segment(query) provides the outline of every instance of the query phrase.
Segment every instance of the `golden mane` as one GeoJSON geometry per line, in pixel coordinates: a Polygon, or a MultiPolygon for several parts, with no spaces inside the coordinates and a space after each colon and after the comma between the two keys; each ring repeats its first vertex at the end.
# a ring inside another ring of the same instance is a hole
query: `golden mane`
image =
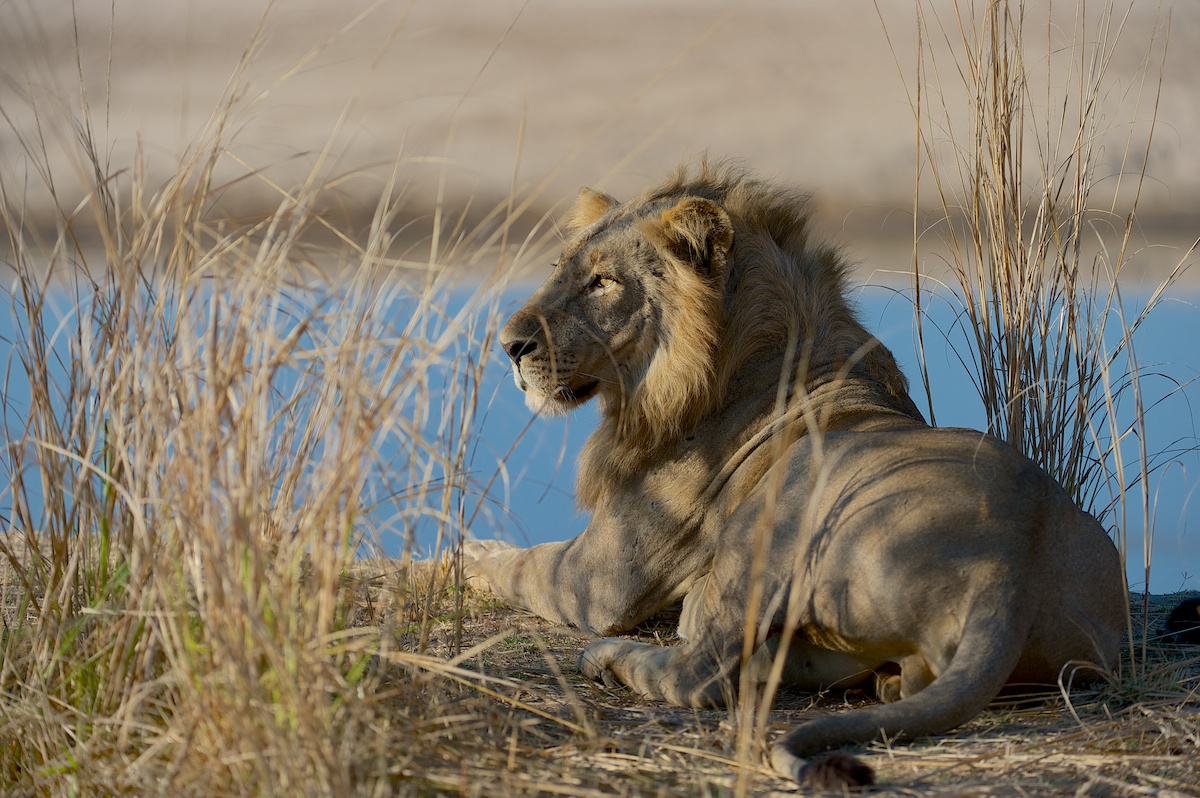
{"type": "Polygon", "coordinates": [[[629,205],[659,204],[664,200],[691,196],[705,198],[723,207],[734,226],[733,244],[725,275],[721,324],[723,331],[719,384],[722,388],[741,365],[764,348],[777,349],[810,343],[813,358],[833,348],[844,358],[871,338],[845,302],[846,264],[834,247],[811,240],[809,232],[810,205],[809,194],[757,178],[733,163],[702,160],[693,168],[683,164],[660,186],[650,189],[629,205]]]}
{"type": "MultiPolygon", "coordinates": [[[[810,392],[849,373],[883,388],[902,412],[921,417],[907,394],[907,384],[889,352],[862,326],[845,297],[847,264],[834,247],[809,238],[810,207],[808,194],[761,179],[728,162],[711,163],[705,158],[695,165],[683,164],[666,179],[614,210],[618,217],[647,213],[648,219],[688,198],[706,199],[723,209],[732,224],[732,243],[719,280],[706,279],[682,262],[670,265],[672,293],[663,297],[661,343],[649,369],[623,407],[604,409],[601,423],[583,453],[577,491],[582,506],[590,507],[600,492],[598,483],[634,471],[723,403],[730,380],[754,358],[777,357],[782,380],[791,378],[798,363],[806,364],[805,389],[810,392]],[[791,363],[783,363],[788,350],[795,356],[791,363]]],[[[602,216],[600,225],[615,217],[602,216]]]]}

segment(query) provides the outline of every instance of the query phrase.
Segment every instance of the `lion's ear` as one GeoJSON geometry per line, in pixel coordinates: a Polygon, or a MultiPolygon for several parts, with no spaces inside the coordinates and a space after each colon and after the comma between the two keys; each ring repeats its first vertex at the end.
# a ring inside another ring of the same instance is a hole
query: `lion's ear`
{"type": "Polygon", "coordinates": [[[610,210],[618,206],[618,200],[603,192],[585,187],[580,189],[575,205],[566,220],[566,227],[572,231],[579,231],[589,226],[610,210]]]}
{"type": "Polygon", "coordinates": [[[709,200],[690,196],[682,200],[662,214],[657,236],[673,256],[686,263],[690,264],[699,272],[710,277],[716,277],[723,273],[729,251],[733,242],[733,227],[729,216],[719,205],[709,200]]]}

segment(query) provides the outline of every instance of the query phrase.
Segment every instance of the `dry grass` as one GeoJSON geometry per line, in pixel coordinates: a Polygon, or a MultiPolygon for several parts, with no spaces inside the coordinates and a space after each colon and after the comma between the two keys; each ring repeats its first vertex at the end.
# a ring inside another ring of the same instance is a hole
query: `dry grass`
{"type": "MultiPolygon", "coordinates": [[[[493,678],[513,703],[508,739],[497,729],[487,736],[481,760],[470,764],[456,758],[428,777],[443,785],[492,784],[483,794],[535,793],[655,795],[734,794],[741,778],[749,795],[790,794],[790,784],[753,765],[739,772],[733,717],[728,711],[684,709],[638,700],[625,691],[582,680],[574,663],[588,637],[496,604],[488,595],[470,592],[466,603],[463,646],[485,646],[462,665],[493,678]]],[[[1200,658],[1193,649],[1175,646],[1155,634],[1147,642],[1154,674],[1097,690],[1073,690],[1069,704],[1059,695],[1001,698],[975,721],[951,734],[925,743],[895,747],[875,743],[862,753],[884,782],[878,794],[915,795],[1193,795],[1200,773],[1195,751],[1200,742],[1200,709],[1193,694],[1200,686],[1200,658]]],[[[840,710],[872,699],[858,691],[818,696],[783,690],[766,722],[770,734],[782,733],[807,712],[840,710]]],[[[457,644],[455,621],[447,618],[434,625],[429,640],[433,652],[449,656],[457,644]]],[[[671,643],[677,618],[666,612],[638,630],[642,639],[671,643]]],[[[1158,597],[1150,609],[1150,629],[1159,629],[1167,611],[1181,596],[1158,597]]],[[[378,607],[398,598],[385,595],[372,599],[378,607]]],[[[362,563],[366,571],[387,565],[362,563]]]]}
{"type": "MultiPolygon", "coordinates": [[[[1137,86],[1118,86],[1108,76],[1129,5],[1112,1],[1048,7],[1014,0],[984,4],[954,3],[950,19],[919,3],[917,58],[911,100],[917,134],[912,267],[917,340],[923,361],[928,337],[946,338],[975,386],[992,431],[1057,477],[1081,506],[1093,513],[1111,530],[1126,564],[1140,560],[1147,590],[1153,544],[1153,499],[1160,470],[1198,443],[1183,432],[1171,451],[1149,451],[1146,432],[1152,423],[1177,424],[1152,412],[1165,396],[1145,386],[1150,376],[1171,385],[1166,394],[1188,391],[1196,379],[1143,370],[1137,355],[1138,330],[1189,267],[1200,240],[1193,243],[1140,306],[1126,300],[1125,268],[1139,250],[1138,202],[1148,178],[1148,152],[1112,151],[1113,131],[1144,126],[1153,138],[1161,76],[1154,71],[1164,58],[1170,17],[1164,16],[1147,47],[1137,86]],[[938,329],[927,314],[933,303],[949,303],[957,319],[949,329],[938,329]],[[1107,107],[1134,98],[1132,119],[1111,119],[1107,107]]],[[[927,369],[921,375],[932,415],[934,389],[927,369]]]]}
{"type": "MultiPolygon", "coordinates": [[[[67,127],[51,123],[63,109],[31,92],[26,98],[40,124],[35,135],[17,129],[26,158],[0,176],[0,207],[11,279],[5,298],[15,328],[4,373],[0,559],[3,563],[4,634],[0,649],[0,782],[24,794],[338,794],[388,792],[404,773],[440,761],[445,735],[470,722],[445,711],[473,691],[453,665],[425,654],[425,619],[445,579],[406,583],[404,610],[363,626],[345,577],[357,556],[389,535],[411,544],[418,528],[435,531],[444,550],[463,535],[469,498],[479,491],[466,465],[482,359],[497,324],[484,292],[452,312],[447,289],[469,233],[435,225],[429,259],[420,261],[392,241],[398,208],[392,185],[385,185],[370,229],[351,235],[317,212],[348,176],[327,173],[328,153],[319,154],[306,181],[278,191],[278,209],[265,219],[238,219],[223,212],[223,199],[257,174],[218,184],[216,167],[231,158],[230,130],[252,100],[240,81],[256,47],[253,42],[209,123],[166,185],[147,184],[143,158],[114,169],[93,133],[86,94],[67,127]],[[23,192],[33,179],[48,192],[83,193],[83,202],[66,204],[50,234],[23,216],[23,192]],[[48,167],[53,146],[74,154],[76,174],[53,174],[48,167]],[[310,246],[313,231],[339,234],[341,243],[333,253],[310,246]],[[390,637],[415,624],[421,634],[390,637]]],[[[491,224],[471,249],[478,258],[506,228],[491,224]]]]}
{"type": "Polygon", "coordinates": [[[918,310],[932,290],[942,302],[949,293],[961,308],[959,322],[969,346],[959,353],[976,385],[991,429],[1059,477],[1082,505],[1106,514],[1125,497],[1105,495],[1113,476],[1111,462],[1128,430],[1115,429],[1112,404],[1124,393],[1137,393],[1139,377],[1133,346],[1138,328],[1187,267],[1195,243],[1155,288],[1146,304],[1131,313],[1121,300],[1122,277],[1136,246],[1138,198],[1147,178],[1145,153],[1102,151],[1115,123],[1105,115],[1105,105],[1120,90],[1137,95],[1134,124],[1155,127],[1154,56],[1162,57],[1168,19],[1149,44],[1140,87],[1115,87],[1107,77],[1122,25],[1122,7],[1110,1],[1096,11],[1081,2],[1073,17],[1021,2],[987,3],[986,7],[956,3],[954,20],[923,13],[913,108],[918,129],[918,203],[931,191],[938,213],[914,213],[914,270],[918,310]],[[945,270],[930,270],[920,252],[931,239],[946,245],[945,270]],[[940,63],[929,40],[947,40],[952,62],[940,63]]]}
{"type": "MultiPolygon", "coordinates": [[[[324,152],[300,186],[276,187],[279,206],[267,219],[240,220],[221,210],[242,180],[218,184],[215,167],[228,159],[231,128],[248,101],[236,74],[225,99],[166,185],[147,185],[141,159],[112,168],[92,132],[87,101],[72,111],[67,140],[24,137],[26,172],[0,171],[0,220],[7,234],[8,304],[16,330],[4,368],[0,559],[0,790],[15,795],[697,794],[767,793],[788,788],[738,747],[737,715],[633,704],[625,693],[582,682],[573,663],[584,639],[460,589],[452,557],[437,566],[359,558],[390,534],[411,542],[419,529],[436,533],[440,552],[453,552],[482,490],[470,460],[482,363],[498,325],[491,283],[459,310],[449,309],[450,263],[496,259],[502,284],[511,221],[529,198],[514,196],[469,230],[439,211],[425,252],[400,247],[393,238],[402,166],[384,187],[370,228],[352,234],[320,213],[347,175],[329,173],[324,152]],[[66,204],[49,233],[23,218],[24,181],[81,187],[84,202],[66,204]],[[49,173],[49,146],[64,146],[75,155],[75,174],[49,173]],[[310,243],[316,230],[339,245],[318,251],[310,243]]],[[[1199,782],[1196,663],[1131,626],[1139,665],[1102,692],[998,705],[960,732],[922,746],[869,748],[867,756],[896,794],[1172,794],[1199,782]]],[[[780,731],[800,713],[868,700],[857,694],[814,697],[784,693],[767,719],[768,731],[780,731]]],[[[1017,327],[1035,337],[1047,329],[980,315],[981,346],[1017,327]]],[[[1035,425],[1021,409],[1018,428],[1048,429],[1032,439],[1072,442],[1078,434],[1035,425]]],[[[1021,276],[1037,307],[1058,309],[1064,299],[1021,276]]],[[[992,269],[991,244],[973,234],[964,249],[992,269]]],[[[671,618],[645,627],[641,634],[670,638],[671,618]]],[[[1091,393],[1077,416],[1088,432],[1095,407],[1091,393]]],[[[995,302],[985,293],[976,304],[987,314],[995,302]]]]}

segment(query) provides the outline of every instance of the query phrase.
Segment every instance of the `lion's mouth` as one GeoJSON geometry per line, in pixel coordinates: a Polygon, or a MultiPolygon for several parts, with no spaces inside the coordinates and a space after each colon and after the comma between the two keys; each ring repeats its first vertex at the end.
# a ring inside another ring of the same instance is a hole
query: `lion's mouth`
{"type": "Polygon", "coordinates": [[[596,393],[599,383],[593,382],[581,386],[573,387],[566,385],[561,385],[546,394],[532,387],[525,392],[526,405],[536,413],[546,415],[556,415],[569,412],[584,403],[596,393]]]}
{"type": "Polygon", "coordinates": [[[599,381],[593,381],[582,386],[574,388],[566,385],[561,385],[553,391],[549,398],[553,401],[565,405],[576,405],[585,402],[593,396],[599,386],[599,381]]]}
{"type": "Polygon", "coordinates": [[[519,367],[514,370],[514,379],[519,389],[525,393],[526,403],[534,412],[556,414],[566,412],[586,402],[594,396],[598,390],[600,381],[595,380],[576,386],[561,383],[549,390],[544,389],[534,381],[526,379],[519,367]]]}

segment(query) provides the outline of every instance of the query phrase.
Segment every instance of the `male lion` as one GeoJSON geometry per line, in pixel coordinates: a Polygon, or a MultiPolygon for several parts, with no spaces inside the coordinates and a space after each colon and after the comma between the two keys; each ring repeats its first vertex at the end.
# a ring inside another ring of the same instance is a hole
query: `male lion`
{"type": "Polygon", "coordinates": [[[875,677],[882,704],[807,720],[774,745],[770,759],[777,770],[801,780],[811,776],[800,757],[848,744],[942,733],[973,718],[1009,683],[1054,684],[1066,665],[1084,660],[1106,669],[1115,665],[1126,612],[1122,567],[1116,550],[1096,520],[1076,507],[1052,477],[1003,442],[977,431],[927,427],[890,352],[863,328],[846,301],[846,266],[833,249],[809,240],[805,197],[732,168],[703,162],[626,203],[585,188],[567,224],[570,237],[549,279],[504,327],[501,340],[528,405],[541,414],[565,412],[598,396],[601,422],[582,453],[576,500],[593,514],[586,530],[573,540],[519,548],[493,542],[467,541],[467,570],[504,599],[549,619],[609,636],[682,599],[681,646],[665,647],[607,637],[586,647],[580,665],[589,677],[621,682],[644,696],[684,706],[720,706],[732,696],[741,675],[762,683],[771,675],[812,690],[875,677]]]}

